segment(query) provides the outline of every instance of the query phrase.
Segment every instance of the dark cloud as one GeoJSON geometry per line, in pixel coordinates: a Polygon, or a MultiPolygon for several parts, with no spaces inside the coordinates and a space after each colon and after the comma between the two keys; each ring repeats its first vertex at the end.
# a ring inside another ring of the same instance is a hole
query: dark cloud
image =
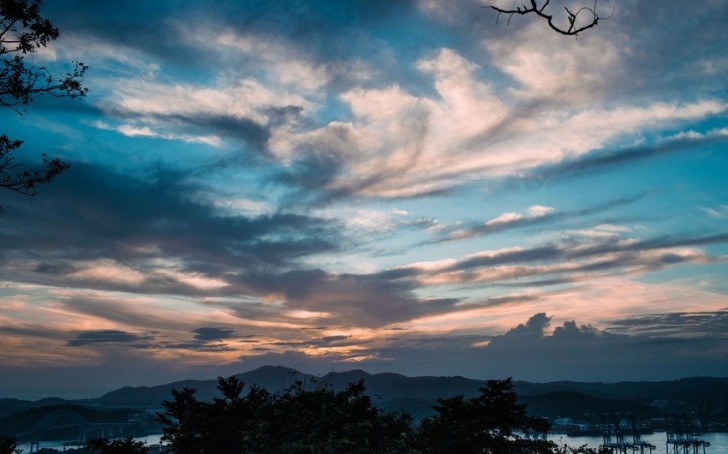
{"type": "MultiPolygon", "coordinates": [[[[356,367],[372,372],[387,372],[407,370],[408,375],[431,374],[433,364],[437,364],[438,370],[447,370],[449,374],[457,374],[479,379],[511,376],[518,380],[544,381],[563,380],[594,381],[640,380],[662,380],[682,378],[686,370],[695,375],[723,376],[728,372],[724,359],[728,352],[728,344],[723,336],[705,336],[687,340],[683,336],[669,337],[632,336],[601,331],[589,325],[580,325],[573,321],[565,322],[549,333],[550,316],[540,312],[526,322],[499,336],[471,335],[427,336],[408,336],[403,332],[385,347],[358,350],[355,354],[370,357],[356,363],[356,367]]],[[[348,365],[346,356],[336,355],[312,357],[300,352],[272,353],[247,359],[239,365],[247,369],[266,364],[295,365],[299,370],[322,373],[330,371],[333,365],[348,365]]]]}
{"type": "MultiPolygon", "coordinates": [[[[572,321],[565,322],[548,333],[552,317],[540,312],[522,324],[501,335],[458,334],[429,336],[398,329],[386,347],[369,346],[356,352],[357,357],[370,357],[351,364],[348,355],[333,354],[310,356],[293,350],[280,353],[270,352],[271,346],[262,345],[253,349],[262,355],[243,358],[238,362],[224,365],[188,366],[175,361],[145,358],[146,350],[138,348],[117,351],[114,361],[103,367],[75,366],[54,368],[53,373],[31,374],[27,368],[15,367],[3,368],[8,386],[17,386],[23,377],[34,377],[23,383],[27,386],[49,386],[55,383],[49,377],[69,383],[88,384],[106,383],[110,387],[167,382],[183,378],[209,378],[218,375],[231,375],[265,365],[280,365],[315,374],[359,368],[372,372],[405,372],[409,375],[432,375],[433,366],[449,375],[455,374],[480,379],[512,376],[518,380],[544,381],[563,380],[596,381],[639,380],[664,380],[682,378],[688,370],[692,375],[723,376],[727,374],[725,358],[728,350],[724,326],[727,311],[693,313],[657,314],[615,322],[612,329],[624,332],[638,327],[633,335],[611,333],[572,321]],[[637,334],[641,328],[662,324],[677,328],[684,322],[684,330],[676,329],[670,333],[647,330],[637,334]]],[[[147,336],[117,330],[77,332],[78,345],[141,346],[150,344],[147,336]]],[[[350,340],[344,336],[329,336],[311,339],[303,344],[290,347],[344,345],[350,340]]],[[[203,349],[202,343],[191,342],[186,347],[184,343],[168,344],[170,348],[203,349]]]]}
{"type": "MultiPolygon", "coordinates": [[[[257,122],[251,119],[232,116],[200,114],[196,116],[188,115],[158,115],[154,119],[164,122],[168,122],[180,126],[189,133],[197,133],[201,135],[214,134],[250,145],[252,150],[265,154],[270,133],[269,126],[257,122]]],[[[285,110],[287,106],[277,108],[269,108],[269,110],[285,110]]],[[[139,114],[132,111],[129,115],[133,117],[139,114]]]]}
{"type": "MultiPolygon", "coordinates": [[[[382,0],[369,1],[363,0],[348,0],[334,4],[302,2],[297,0],[281,0],[274,2],[266,2],[240,3],[230,2],[220,8],[217,18],[228,26],[246,33],[269,35],[273,30],[277,36],[283,36],[315,55],[321,61],[335,61],[340,59],[362,57],[368,53],[368,57],[375,58],[383,51],[378,45],[388,38],[387,31],[389,27],[402,26],[408,17],[417,17],[417,7],[414,1],[408,0],[393,2],[382,0]],[[351,46],[351,42],[359,37],[365,29],[370,33],[374,30],[374,37],[368,42],[362,43],[363,47],[351,46]]],[[[425,40],[428,35],[413,28],[412,40],[420,39],[425,40]]]]}
{"type": "Polygon", "coordinates": [[[359,326],[375,326],[408,320],[428,314],[444,313],[450,310],[460,300],[455,298],[427,299],[418,298],[414,293],[416,286],[415,282],[393,281],[376,274],[332,274],[319,270],[301,270],[278,275],[258,275],[251,279],[250,285],[262,292],[283,292],[287,300],[287,306],[291,308],[331,314],[329,320],[359,326]]]}
{"type": "Polygon", "coordinates": [[[215,341],[233,338],[236,337],[235,331],[231,329],[227,328],[206,327],[202,327],[194,330],[195,336],[194,335],[195,340],[208,342],[211,341],[215,341]]]}
{"type": "Polygon", "coordinates": [[[150,337],[118,330],[91,330],[79,332],[74,339],[68,341],[67,345],[71,347],[88,346],[100,345],[119,344],[133,346],[137,347],[141,346],[145,346],[150,339],[150,337]]]}
{"type": "Polygon", "coordinates": [[[154,334],[139,334],[118,330],[92,330],[78,332],[75,337],[67,342],[68,347],[80,347],[84,346],[95,347],[105,347],[112,346],[118,348],[126,347],[138,350],[182,350],[202,352],[226,352],[235,350],[218,341],[234,338],[235,334],[233,330],[222,328],[203,327],[196,329],[194,338],[189,341],[173,341],[165,340],[154,334]]]}
{"type": "MultiPolygon", "coordinates": [[[[174,17],[194,12],[182,2],[172,4],[144,0],[133,4],[127,2],[114,0],[107,2],[90,4],[82,0],[50,0],[44,2],[44,13],[61,31],[62,35],[75,35],[90,45],[99,42],[112,44],[122,49],[136,50],[165,62],[189,64],[193,62],[207,63],[202,53],[196,54],[194,58],[189,58],[194,49],[189,47],[184,37],[177,28],[174,17]],[[129,33],[130,28],[134,28],[134,33],[129,33]]],[[[86,62],[93,66],[94,62],[86,62]]]]}
{"type": "Polygon", "coordinates": [[[287,347],[314,347],[319,348],[326,347],[350,345],[361,345],[362,342],[354,340],[350,340],[350,336],[340,335],[334,336],[327,336],[320,338],[301,341],[283,341],[272,343],[276,346],[287,347]]]}
{"type": "Polygon", "coordinates": [[[728,371],[724,359],[728,353],[728,343],[722,334],[686,339],[682,333],[674,337],[615,334],[599,330],[589,325],[579,325],[574,321],[568,321],[557,327],[549,334],[550,316],[540,312],[524,323],[499,336],[445,336],[431,342],[429,338],[401,339],[384,348],[374,349],[365,352],[381,359],[357,364],[369,371],[392,371],[394,367],[409,370],[411,374],[428,373],[428,364],[436,363],[450,372],[475,378],[512,377],[516,379],[536,381],[571,380],[586,381],[661,380],[682,378],[687,370],[694,375],[724,376],[728,371]]]}
{"type": "MultiPolygon", "coordinates": [[[[72,168],[54,187],[53,193],[36,198],[33,203],[19,200],[19,204],[6,206],[14,215],[0,226],[0,260],[9,255],[41,258],[35,268],[37,279],[65,278],[82,265],[76,261],[105,259],[129,266],[141,272],[145,271],[144,261],[155,257],[177,260],[187,271],[224,279],[226,274],[267,266],[283,266],[294,262],[300,257],[337,249],[342,238],[332,222],[292,213],[277,213],[251,217],[241,216],[223,216],[214,207],[194,201],[192,195],[201,188],[186,182],[184,173],[160,172],[145,179],[131,178],[100,167],[75,162],[72,168]]],[[[201,290],[167,276],[150,274],[138,288],[157,292],[167,290],[172,293],[198,294],[201,290]]],[[[86,283],[92,286],[109,286],[129,290],[135,285],[86,278],[86,283]]]]}
{"type": "MultiPolygon", "coordinates": [[[[45,1],[47,14],[63,32],[80,36],[90,42],[101,41],[142,52],[168,64],[197,68],[216,67],[221,63],[207,51],[202,51],[192,44],[191,35],[211,27],[210,34],[231,30],[279,41],[283,38],[288,45],[299,46],[300,51],[309,53],[321,63],[333,62],[348,58],[380,58],[385,61],[386,53],[380,44],[389,39],[391,27],[401,27],[419,17],[415,2],[410,0],[394,2],[382,1],[348,0],[334,4],[303,2],[296,0],[282,0],[271,2],[218,2],[211,8],[193,0],[179,1],[172,3],[146,1],[136,2],[132,5],[125,2],[113,1],[91,6],[81,0],[58,1],[45,1]],[[365,29],[376,33],[372,39],[363,41],[363,49],[349,44],[360,37],[365,29]],[[178,27],[182,23],[194,24],[191,28],[178,27]]],[[[419,27],[410,26],[410,40],[425,43],[431,35],[419,27]]]]}
{"type": "Polygon", "coordinates": [[[510,330],[502,336],[497,337],[492,341],[496,343],[502,339],[516,338],[540,338],[544,336],[546,330],[550,325],[552,319],[545,314],[547,313],[538,313],[531,317],[525,324],[521,324],[510,330]]]}
{"type": "Polygon", "coordinates": [[[22,327],[12,326],[0,326],[0,334],[4,334],[12,336],[60,340],[66,340],[68,336],[67,332],[55,329],[51,329],[46,326],[38,324],[30,324],[32,325],[22,327]]]}
{"type": "MultiPolygon", "coordinates": [[[[654,145],[648,145],[616,150],[597,150],[576,159],[562,161],[556,164],[542,166],[531,172],[523,173],[525,175],[513,178],[534,183],[544,182],[555,179],[605,170],[613,167],[632,163],[669,154],[699,149],[711,145],[724,143],[728,141],[727,136],[709,134],[700,138],[689,137],[668,139],[654,145]]],[[[503,184],[513,184],[506,179],[503,184]]]]}
{"type": "Polygon", "coordinates": [[[541,380],[559,377],[570,379],[608,381],[630,377],[642,379],[677,378],[686,370],[705,375],[725,374],[724,366],[704,360],[706,354],[718,361],[728,353],[728,345],[723,336],[710,336],[686,341],[684,337],[666,337],[630,336],[600,331],[591,326],[579,326],[573,321],[565,322],[562,326],[556,327],[550,336],[546,331],[550,318],[542,313],[533,316],[527,323],[493,339],[489,345],[482,350],[483,358],[493,369],[509,374],[541,380]]]}
{"type": "MultiPolygon", "coordinates": [[[[678,247],[701,246],[728,242],[728,234],[717,234],[706,236],[673,236],[633,241],[616,241],[612,239],[598,242],[573,240],[560,244],[545,244],[528,249],[512,250],[464,259],[443,271],[466,271],[486,267],[492,267],[507,264],[526,264],[550,262],[560,262],[572,259],[593,259],[597,261],[583,264],[578,268],[569,268],[573,271],[615,270],[632,265],[645,266],[659,270],[662,266],[695,260],[693,256],[681,256],[669,251],[665,251],[659,255],[648,258],[640,257],[637,252],[654,251],[678,247]],[[610,254],[617,254],[614,258],[610,254]]],[[[409,274],[402,271],[403,276],[409,274]]],[[[521,273],[521,277],[528,274],[521,273]]]]}
{"type": "Polygon", "coordinates": [[[87,315],[126,325],[130,325],[149,330],[163,329],[176,330],[184,330],[188,329],[186,323],[180,321],[163,315],[155,316],[135,305],[128,304],[128,300],[122,298],[116,299],[107,298],[99,299],[73,297],[61,299],[57,301],[63,308],[77,314],[87,315]]]}
{"type": "Polygon", "coordinates": [[[565,252],[562,248],[557,245],[545,245],[535,247],[528,249],[507,251],[490,256],[479,256],[465,259],[460,262],[453,265],[445,271],[463,271],[476,268],[497,266],[507,264],[536,262],[557,260],[563,257],[565,252]]]}
{"type": "Polygon", "coordinates": [[[608,329],[619,332],[625,332],[633,335],[654,336],[670,336],[691,337],[714,336],[721,338],[728,338],[728,309],[712,312],[680,312],[665,314],[653,314],[610,321],[608,329]]]}

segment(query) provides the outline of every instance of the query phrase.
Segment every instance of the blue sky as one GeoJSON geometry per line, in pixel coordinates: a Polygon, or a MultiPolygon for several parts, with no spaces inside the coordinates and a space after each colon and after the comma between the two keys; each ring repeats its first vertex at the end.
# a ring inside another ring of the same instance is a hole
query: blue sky
{"type": "MultiPolygon", "coordinates": [[[[598,2],[599,14],[610,17],[576,38],[558,35],[536,17],[499,18],[480,1],[312,1],[297,0],[229,2],[100,2],[47,0],[43,12],[62,31],[60,40],[32,56],[32,62],[62,73],[74,59],[90,64],[85,101],[39,97],[24,116],[2,111],[4,133],[25,141],[21,152],[30,162],[43,152],[66,159],[73,167],[34,199],[0,194],[6,214],[0,222],[0,353],[7,393],[74,393],[73,388],[102,388],[238,372],[266,364],[283,364],[311,372],[358,368],[416,374],[551,380],[672,379],[687,375],[728,375],[728,183],[728,103],[725,1],[661,3],[598,2]],[[616,367],[603,359],[617,357],[625,367],[616,367]]],[[[563,2],[552,2],[557,17],[563,2]]]]}

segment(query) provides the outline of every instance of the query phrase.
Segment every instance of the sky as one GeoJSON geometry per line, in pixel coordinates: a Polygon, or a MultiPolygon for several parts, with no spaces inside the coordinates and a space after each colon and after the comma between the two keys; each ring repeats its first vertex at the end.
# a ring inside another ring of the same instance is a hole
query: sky
{"type": "MultiPolygon", "coordinates": [[[[84,101],[38,96],[24,115],[0,111],[4,133],[24,141],[18,158],[37,163],[41,152],[67,160],[72,168],[32,198],[0,193],[0,373],[0,397],[85,396],[126,385],[153,385],[186,378],[212,378],[279,363],[309,373],[350,370],[544,381],[667,380],[690,376],[728,376],[728,33],[726,0],[644,2],[598,1],[597,13],[605,19],[576,37],[559,35],[536,16],[499,16],[482,1],[417,0],[138,1],[45,0],[42,12],[60,29],[62,37],[27,60],[61,74],[76,60],[89,64],[84,101]]],[[[549,11],[563,25],[562,2],[554,0],[549,11]]]]}

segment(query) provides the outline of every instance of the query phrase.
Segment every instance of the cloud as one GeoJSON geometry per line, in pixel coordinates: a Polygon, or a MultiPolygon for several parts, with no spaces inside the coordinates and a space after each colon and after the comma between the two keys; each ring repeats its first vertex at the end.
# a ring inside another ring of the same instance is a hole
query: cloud
{"type": "Polygon", "coordinates": [[[556,327],[550,335],[545,330],[550,319],[543,313],[532,316],[527,323],[494,338],[483,350],[483,360],[490,364],[490,369],[502,374],[531,377],[542,380],[547,377],[577,377],[582,381],[600,381],[630,378],[650,379],[676,377],[676,371],[685,367],[697,374],[719,374],[720,367],[705,362],[702,358],[697,360],[687,352],[700,353],[701,358],[706,353],[717,361],[728,352],[724,339],[717,337],[706,337],[685,343],[683,338],[632,336],[604,332],[590,326],[579,326],[573,320],[556,327]],[[628,370],[635,367],[642,369],[639,374],[628,370]],[[617,365],[606,358],[619,358],[617,365]]]}
{"type": "Polygon", "coordinates": [[[120,344],[138,346],[149,340],[149,337],[117,330],[91,330],[79,332],[74,339],[68,341],[67,345],[73,347],[97,345],[120,344]]]}
{"type": "MultiPolygon", "coordinates": [[[[702,284],[703,279],[722,283],[725,204],[715,193],[724,164],[726,102],[720,1],[696,8],[673,1],[657,9],[648,4],[620,6],[612,17],[575,41],[549,31],[542,21],[517,17],[508,26],[478,2],[468,1],[220,2],[212,9],[194,1],[105,4],[93,9],[76,0],[46,0],[44,9],[65,34],[57,46],[35,56],[54,72],[76,57],[92,65],[86,103],[56,104],[40,98],[31,117],[8,117],[8,126],[21,128],[26,148],[71,160],[73,168],[35,199],[4,198],[8,214],[0,223],[0,324],[4,346],[0,361],[13,367],[41,364],[112,365],[111,355],[122,354],[124,365],[140,364],[136,373],[167,377],[161,367],[183,373],[283,360],[319,365],[360,361],[361,366],[415,373],[521,373],[536,377],[576,374],[562,361],[535,371],[514,360],[542,350],[548,359],[583,341],[584,355],[615,355],[634,344],[634,364],[652,342],[681,371],[694,364],[673,358],[691,328],[706,339],[688,339],[684,351],[717,356],[725,286],[702,284]],[[569,176],[594,175],[594,181],[569,176]]],[[[599,379],[602,366],[585,361],[583,367],[599,379]]]]}
{"type": "MultiPolygon", "coordinates": [[[[713,117],[726,110],[723,102],[708,94],[690,99],[666,96],[663,102],[621,95],[620,87],[633,79],[624,68],[634,68],[636,49],[646,49],[627,33],[635,20],[632,8],[577,40],[565,40],[537,21],[521,21],[512,27],[493,27],[480,5],[466,1],[445,11],[437,2],[397,2],[397,6],[350,1],[345,14],[339,8],[294,4],[289,12],[262,5],[222,5],[190,24],[201,7],[193,2],[183,2],[176,8],[146,5],[141,8],[152,12],[139,22],[140,35],[152,40],[120,39],[124,25],[111,25],[101,11],[83,11],[90,24],[68,24],[72,36],[87,36],[104,62],[132,54],[141,59],[160,56],[158,67],[150,70],[140,65],[133,75],[105,70],[105,100],[98,104],[107,118],[92,123],[130,137],[144,137],[209,145],[224,150],[214,169],[245,166],[261,156],[268,171],[277,175],[277,183],[290,187],[295,202],[326,203],[342,198],[411,198],[444,193],[474,182],[497,184],[503,178],[574,172],[570,166],[594,166],[635,158],[638,154],[614,145],[639,139],[645,131],[658,130],[713,117]],[[405,53],[395,38],[365,26],[390,24],[401,20],[410,41],[428,44],[405,53]],[[445,32],[455,38],[442,42],[420,31],[445,32]],[[205,75],[197,78],[186,77],[189,71],[205,75]],[[607,26],[620,30],[604,36],[607,26]],[[619,103],[606,102],[618,92],[619,103]]],[[[709,45],[706,31],[693,30],[709,45]]],[[[68,14],[55,7],[63,21],[68,14]]]]}
{"type": "Polygon", "coordinates": [[[546,165],[532,171],[523,174],[518,178],[530,180],[541,181],[575,175],[602,170],[621,165],[626,165],[632,162],[658,157],[670,153],[682,152],[696,149],[708,145],[722,143],[728,140],[725,136],[712,134],[695,136],[690,134],[667,139],[657,144],[640,146],[617,150],[606,150],[596,151],[578,159],[568,160],[552,165],[546,165]]]}
{"type": "Polygon", "coordinates": [[[558,99],[563,107],[579,104],[594,104],[600,101],[610,86],[623,77],[621,67],[623,55],[619,48],[620,42],[624,37],[618,35],[607,41],[598,36],[586,33],[578,40],[564,40],[557,36],[540,20],[533,18],[528,24],[515,33],[516,39],[511,36],[483,40],[483,45],[492,56],[492,63],[518,83],[520,87],[513,90],[517,96],[558,99]]]}
{"type": "Polygon", "coordinates": [[[728,218],[728,204],[722,204],[715,207],[701,207],[699,208],[711,217],[721,219],[728,218]]]}
{"type": "Polygon", "coordinates": [[[525,227],[547,221],[561,216],[556,211],[553,207],[535,205],[527,209],[525,213],[513,212],[505,212],[494,218],[486,221],[481,224],[476,224],[465,227],[457,227],[441,237],[439,241],[449,241],[469,238],[480,235],[485,235],[515,228],[525,227]]]}
{"type": "Polygon", "coordinates": [[[140,137],[159,138],[174,141],[181,141],[189,143],[201,143],[216,147],[221,146],[221,141],[219,137],[211,135],[205,136],[198,136],[182,134],[165,134],[154,131],[148,126],[136,126],[129,124],[124,124],[114,127],[100,121],[98,121],[93,124],[100,129],[116,131],[126,136],[133,137],[140,137]]]}
{"type": "Polygon", "coordinates": [[[624,274],[641,274],[681,263],[708,263],[721,260],[711,257],[695,248],[702,245],[726,243],[728,236],[720,234],[704,236],[660,237],[641,240],[629,239],[614,240],[614,235],[577,235],[558,242],[539,244],[529,248],[515,247],[496,250],[486,250],[469,254],[457,260],[445,260],[437,262],[426,262],[400,267],[398,271],[402,277],[416,277],[424,285],[442,285],[460,283],[495,283],[534,276],[551,278],[566,277],[572,280],[592,279],[597,275],[624,274]]]}
{"type": "MultiPolygon", "coordinates": [[[[259,275],[252,277],[250,285],[260,294],[273,294],[289,309],[310,311],[314,314],[323,314],[319,322],[348,326],[374,327],[411,319],[424,314],[445,312],[459,300],[455,298],[439,298],[425,299],[415,296],[415,282],[398,281],[390,280],[386,275],[372,274],[339,274],[327,273],[321,270],[298,270],[278,275],[259,275]]],[[[246,305],[239,308],[241,315],[251,307],[246,305]]]]}
{"type": "Polygon", "coordinates": [[[221,270],[250,269],[265,263],[272,264],[294,261],[298,257],[336,248],[336,234],[329,229],[331,221],[326,224],[304,215],[277,213],[254,216],[220,216],[216,208],[192,197],[199,190],[180,174],[161,173],[146,181],[121,175],[102,168],[78,163],[55,188],[53,199],[39,199],[39,204],[18,205],[15,216],[0,227],[5,232],[2,255],[7,258],[12,250],[16,259],[35,250],[40,251],[55,248],[55,259],[43,261],[44,278],[51,278],[50,270],[64,271],[77,281],[117,284],[121,288],[140,287],[161,288],[172,285],[194,291],[225,286],[225,279],[213,274],[221,270]],[[62,239],[51,232],[35,232],[31,235],[21,227],[27,216],[34,217],[38,224],[55,225],[65,233],[62,239]],[[77,215],[67,216],[71,211],[77,215]]]}
{"type": "Polygon", "coordinates": [[[195,336],[194,335],[195,340],[207,342],[228,339],[235,337],[235,333],[232,329],[226,328],[206,327],[202,327],[194,330],[195,336]]]}
{"type": "Polygon", "coordinates": [[[660,337],[667,336],[681,338],[694,338],[712,336],[719,338],[725,338],[728,331],[728,309],[711,312],[676,312],[665,314],[649,314],[610,321],[609,329],[634,335],[651,336],[656,336],[660,337]]]}
{"type": "MultiPolygon", "coordinates": [[[[415,97],[398,85],[385,89],[353,90],[341,96],[351,107],[354,121],[333,121],[321,128],[311,131],[277,130],[272,141],[277,156],[300,156],[290,163],[293,175],[302,173],[312,178],[295,180],[309,190],[320,189],[336,197],[351,195],[388,198],[411,197],[446,190],[479,178],[491,179],[536,174],[551,166],[565,173],[570,165],[595,165],[636,158],[635,150],[618,150],[610,157],[593,158],[592,152],[602,149],[618,138],[638,131],[713,116],[725,110],[724,103],[709,100],[686,103],[654,103],[645,107],[630,106],[611,108],[596,106],[574,113],[566,106],[556,112],[543,108],[538,101],[526,112],[505,103],[507,97],[475,77],[476,66],[450,49],[442,49],[432,57],[418,61],[415,69],[432,76],[438,97],[415,97]]],[[[674,151],[685,149],[686,141],[673,146],[674,151]]]]}
{"type": "MultiPolygon", "coordinates": [[[[494,218],[485,221],[475,222],[459,222],[452,225],[441,225],[434,242],[444,242],[472,238],[472,237],[488,235],[516,229],[562,221],[568,221],[572,219],[581,220],[593,215],[598,214],[626,205],[634,203],[642,199],[646,194],[640,194],[633,196],[614,199],[585,208],[568,211],[560,211],[552,207],[537,205],[532,206],[522,212],[506,212],[494,218]]],[[[624,230],[626,228],[605,225],[599,229],[602,235],[615,228],[624,230]]],[[[586,235],[590,233],[582,229],[581,233],[586,235]]],[[[610,231],[608,236],[613,236],[614,232],[610,231]]]]}
{"type": "MultiPolygon", "coordinates": [[[[696,374],[718,376],[725,375],[725,364],[722,360],[728,352],[725,341],[720,335],[697,338],[687,342],[681,337],[614,334],[569,319],[549,331],[551,317],[544,312],[530,316],[529,320],[499,335],[491,336],[480,335],[422,336],[415,334],[399,334],[386,346],[372,346],[358,352],[364,358],[357,366],[372,372],[390,372],[401,368],[409,370],[411,374],[428,374],[427,364],[437,364],[453,373],[479,379],[510,376],[518,380],[544,381],[565,380],[595,381],[638,380],[668,380],[682,377],[682,371],[689,370],[696,374]],[[617,364],[608,358],[619,358],[617,364]]],[[[343,357],[333,353],[323,356],[314,356],[290,351],[282,354],[270,353],[244,361],[241,366],[251,368],[264,364],[296,365],[299,370],[323,373],[330,371],[333,364],[343,364],[343,357]]]]}

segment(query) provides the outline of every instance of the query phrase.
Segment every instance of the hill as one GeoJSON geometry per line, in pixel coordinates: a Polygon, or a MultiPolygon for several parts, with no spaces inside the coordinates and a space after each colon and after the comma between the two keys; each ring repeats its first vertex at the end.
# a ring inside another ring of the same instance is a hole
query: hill
{"type": "MultiPolygon", "coordinates": [[[[642,417],[651,417],[666,413],[728,414],[728,378],[711,378],[703,377],[660,382],[589,383],[567,381],[546,383],[514,382],[514,388],[521,402],[527,404],[529,413],[553,419],[560,417],[580,418],[586,413],[633,413],[642,417]]],[[[256,385],[275,393],[281,392],[298,380],[308,387],[324,385],[341,391],[350,383],[363,380],[374,403],[385,411],[407,411],[417,420],[433,414],[432,408],[437,399],[459,395],[474,397],[484,382],[459,376],[447,377],[410,377],[393,373],[370,374],[362,370],[330,373],[319,377],[281,366],[265,366],[236,376],[248,386],[256,385]]],[[[50,412],[64,408],[71,409],[78,415],[81,407],[98,413],[83,413],[94,421],[111,420],[110,414],[102,414],[112,409],[138,409],[152,415],[161,408],[162,401],[170,398],[172,389],[195,388],[200,399],[209,400],[219,396],[216,380],[184,380],[157,386],[124,387],[94,399],[67,401],[59,399],[45,399],[33,402],[16,399],[0,399],[0,433],[15,433],[36,423],[50,412]]]]}

